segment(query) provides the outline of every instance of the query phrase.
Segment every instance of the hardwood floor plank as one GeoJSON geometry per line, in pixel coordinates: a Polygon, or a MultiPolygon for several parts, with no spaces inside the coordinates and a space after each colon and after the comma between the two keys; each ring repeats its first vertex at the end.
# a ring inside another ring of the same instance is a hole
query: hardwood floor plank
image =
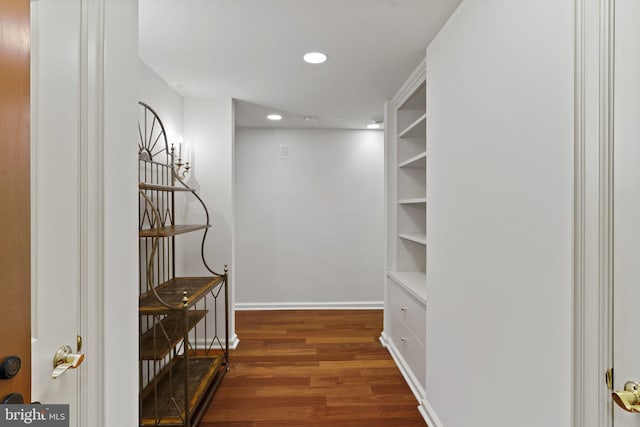
{"type": "Polygon", "coordinates": [[[228,401],[225,401],[226,407],[218,409],[214,418],[208,413],[204,415],[202,420],[206,422],[219,421],[235,421],[239,420],[244,421],[250,420],[271,421],[271,426],[286,425],[288,421],[298,421],[302,419],[314,419],[314,404],[304,405],[303,401],[299,401],[288,405],[281,401],[260,401],[251,400],[252,406],[248,406],[242,403],[232,404],[228,401]],[[238,411],[242,411],[242,416],[238,417],[238,411]]]}
{"type": "Polygon", "coordinates": [[[367,385],[344,385],[344,384],[339,387],[333,386],[296,387],[260,388],[256,391],[256,396],[282,397],[283,396],[313,396],[334,397],[360,395],[368,395],[372,394],[372,389],[367,385]]]}
{"type": "Polygon", "coordinates": [[[288,347],[269,347],[246,350],[242,353],[242,356],[247,357],[255,357],[266,358],[296,356],[296,357],[309,355],[317,358],[318,353],[317,349],[304,346],[294,347],[293,345],[288,347]]]}
{"type": "Polygon", "coordinates": [[[367,343],[376,342],[371,337],[365,336],[341,336],[330,335],[326,336],[317,336],[305,339],[308,344],[316,344],[333,343],[337,344],[344,343],[367,343]]]}
{"type": "Polygon", "coordinates": [[[236,328],[240,341],[239,347],[231,353],[231,367],[201,422],[199,427],[327,427],[328,422],[332,427],[417,427],[425,424],[417,409],[418,403],[388,353],[379,342],[383,319],[381,310],[289,310],[285,311],[240,311],[236,313],[236,328]]]}
{"type": "Polygon", "coordinates": [[[396,366],[392,359],[386,360],[358,360],[336,361],[320,361],[318,366],[322,369],[347,369],[351,368],[362,369],[381,368],[394,367],[396,366]]]}
{"type": "Polygon", "coordinates": [[[311,378],[310,386],[317,386],[338,385],[342,384],[347,385],[360,385],[364,384],[372,386],[377,385],[398,385],[405,393],[406,382],[401,376],[393,377],[379,376],[381,377],[357,375],[359,376],[343,376],[321,377],[317,377],[311,378]]]}
{"type": "Polygon", "coordinates": [[[401,404],[412,404],[417,405],[417,402],[414,396],[410,395],[386,394],[368,394],[370,395],[350,396],[346,395],[335,397],[337,396],[326,396],[326,403],[328,407],[347,407],[351,408],[356,407],[361,408],[365,406],[395,406],[401,404]]]}

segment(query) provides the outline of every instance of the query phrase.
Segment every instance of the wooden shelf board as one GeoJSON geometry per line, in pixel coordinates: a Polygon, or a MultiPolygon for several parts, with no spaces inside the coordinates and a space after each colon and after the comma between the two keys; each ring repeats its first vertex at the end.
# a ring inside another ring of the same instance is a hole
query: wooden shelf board
{"type": "Polygon", "coordinates": [[[160,191],[175,192],[195,192],[195,189],[186,187],[172,186],[163,185],[155,184],[140,182],[139,185],[139,189],[148,190],[160,191]]]}
{"type": "Polygon", "coordinates": [[[160,227],[158,235],[156,228],[143,229],[139,231],[139,237],[148,238],[152,238],[157,236],[162,237],[169,237],[205,229],[211,226],[208,225],[176,225],[174,226],[160,227]]]}
{"type": "Polygon", "coordinates": [[[426,304],[426,273],[422,272],[412,272],[392,271],[388,271],[387,275],[411,294],[420,301],[426,304]]]}
{"type": "Polygon", "coordinates": [[[398,133],[398,138],[426,138],[426,113],[425,113],[413,122],[403,130],[398,133]]]}
{"type": "Polygon", "coordinates": [[[223,372],[219,372],[224,358],[222,354],[204,356],[200,355],[189,356],[189,378],[186,378],[184,356],[179,356],[173,359],[157,376],[157,380],[152,381],[141,394],[141,426],[177,426],[186,425],[182,421],[185,415],[184,382],[188,381],[189,387],[188,404],[192,414],[205,395],[217,374],[223,375],[223,372]],[[153,401],[157,395],[157,408],[153,401]],[[176,401],[178,408],[173,404],[172,397],[176,401]],[[173,383],[173,390],[170,388],[173,383]]]}
{"type": "MultiPolygon", "coordinates": [[[[162,360],[184,337],[183,324],[184,320],[182,312],[168,314],[140,337],[140,359],[145,360],[162,360]]],[[[187,330],[191,330],[196,324],[206,316],[208,310],[189,310],[187,313],[187,330]]]]}
{"type": "Polygon", "coordinates": [[[426,152],[423,152],[404,161],[399,164],[398,167],[403,168],[419,168],[423,169],[426,168],[426,152]]]}
{"type": "Polygon", "coordinates": [[[405,204],[425,204],[426,202],[426,197],[424,198],[420,198],[402,199],[398,200],[398,204],[402,205],[405,204]]]}
{"type": "Polygon", "coordinates": [[[399,232],[398,237],[403,239],[412,241],[417,243],[426,245],[426,233],[400,233],[399,232]]]}
{"type": "Polygon", "coordinates": [[[183,293],[185,290],[189,301],[186,308],[190,307],[223,281],[223,277],[179,277],[170,280],[156,287],[156,291],[161,298],[175,308],[170,310],[158,301],[153,291],[149,291],[140,295],[139,302],[139,312],[141,315],[164,314],[168,314],[177,310],[182,310],[182,305],[183,293]]]}

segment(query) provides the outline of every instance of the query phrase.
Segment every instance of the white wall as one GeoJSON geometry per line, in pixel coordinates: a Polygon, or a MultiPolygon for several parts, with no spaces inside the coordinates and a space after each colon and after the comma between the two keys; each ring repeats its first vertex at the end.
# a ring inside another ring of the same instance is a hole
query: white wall
{"type": "Polygon", "coordinates": [[[293,306],[380,306],[383,299],[384,255],[384,211],[383,134],[377,131],[278,129],[260,129],[238,128],[236,132],[236,305],[242,308],[261,307],[265,308],[293,306]],[[280,159],[280,148],[283,144],[289,148],[289,159],[280,159]]]}
{"type": "MultiPolygon", "coordinates": [[[[187,184],[196,189],[208,208],[212,227],[208,233],[205,248],[205,257],[210,267],[218,273],[223,274],[225,265],[229,265],[230,273],[230,341],[235,342],[233,314],[234,273],[232,255],[233,203],[232,197],[234,152],[233,151],[234,125],[233,102],[230,97],[206,98],[189,98],[184,100],[184,142],[191,144],[192,160],[192,173],[187,184]]],[[[204,275],[208,274],[201,260],[201,233],[191,233],[177,238],[176,242],[182,249],[177,255],[177,274],[204,275]]],[[[176,206],[186,223],[202,223],[205,217],[202,207],[193,197],[188,197],[183,207],[176,206]]]]}
{"type": "MultiPolygon", "coordinates": [[[[170,147],[173,142],[177,147],[178,137],[182,136],[185,144],[190,144],[192,161],[191,173],[187,180],[187,184],[195,188],[209,210],[212,226],[208,233],[205,254],[210,267],[219,273],[223,273],[225,263],[231,268],[232,260],[232,186],[233,142],[233,106],[231,98],[185,98],[171,87],[153,70],[140,59],[139,98],[153,108],[162,120],[170,147]]],[[[200,256],[202,233],[194,233],[176,237],[176,275],[208,275],[200,256]]],[[[176,223],[193,224],[203,223],[205,219],[204,211],[198,201],[190,194],[176,193],[176,223]]],[[[230,334],[235,341],[232,315],[230,334]]]]}
{"type": "Polygon", "coordinates": [[[177,144],[179,137],[183,135],[184,98],[170,86],[153,70],[143,61],[139,59],[139,77],[138,98],[155,110],[164,125],[170,149],[171,143],[177,144]]]}
{"type": "MultiPolygon", "coordinates": [[[[223,273],[225,263],[231,266],[232,193],[233,139],[233,106],[231,98],[186,98],[184,118],[185,142],[191,144],[193,164],[192,174],[188,182],[190,186],[195,187],[207,206],[211,219],[212,227],[208,234],[205,252],[211,268],[223,273]]],[[[207,272],[202,265],[200,257],[200,245],[186,244],[190,249],[184,252],[183,267],[191,274],[207,272]]],[[[199,203],[190,198],[185,213],[185,219],[191,223],[204,217],[199,203]]],[[[192,237],[199,242],[201,237],[193,235],[186,238],[192,237]]]]}
{"type": "Polygon", "coordinates": [[[572,209],[573,75],[572,4],[564,1],[465,0],[427,50],[428,171],[427,180],[428,259],[427,266],[427,398],[444,426],[549,427],[570,425],[572,346],[572,209]]]}
{"type": "MultiPolygon", "coordinates": [[[[178,138],[182,136],[185,144],[190,144],[193,162],[191,172],[186,183],[195,187],[209,209],[213,226],[208,234],[206,250],[207,258],[212,268],[222,273],[226,264],[231,265],[232,181],[233,115],[231,98],[185,98],[171,87],[152,69],[143,61],[139,59],[139,99],[153,108],[162,120],[167,135],[169,148],[173,142],[177,147],[178,138]]],[[[181,236],[177,237],[177,274],[207,274],[200,257],[200,232],[193,235],[181,236]]],[[[176,197],[176,214],[177,222],[190,223],[201,223],[204,219],[204,212],[197,201],[191,196],[178,193],[176,197]]]]}

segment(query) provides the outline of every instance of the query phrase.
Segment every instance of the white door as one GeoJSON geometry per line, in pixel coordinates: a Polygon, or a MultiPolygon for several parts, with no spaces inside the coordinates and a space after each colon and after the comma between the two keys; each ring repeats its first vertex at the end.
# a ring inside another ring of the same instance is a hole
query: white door
{"type": "Polygon", "coordinates": [[[80,316],[81,284],[86,270],[82,244],[82,203],[83,193],[80,164],[82,155],[80,115],[81,87],[81,0],[32,0],[32,88],[31,93],[32,127],[32,335],[32,400],[48,404],[58,403],[70,405],[70,426],[79,426],[79,395],[85,366],[66,371],[56,379],[52,379],[54,354],[62,345],[69,345],[76,352],[77,335],[81,334],[80,316]]]}
{"type": "Polygon", "coordinates": [[[69,403],[71,427],[109,427],[137,425],[138,391],[137,335],[138,325],[137,149],[137,0],[31,0],[32,12],[32,140],[32,361],[32,400],[47,403],[69,403]],[[76,335],[82,335],[85,360],[78,368],[68,370],[57,379],[52,379],[54,353],[65,344],[76,350],[76,335]]]}
{"type": "MultiPolygon", "coordinates": [[[[623,390],[626,381],[640,381],[640,325],[639,321],[640,307],[640,23],[640,0],[615,0],[615,52],[614,127],[614,308],[614,339],[613,348],[614,390],[623,390]]],[[[613,404],[614,427],[640,427],[640,413],[630,413],[613,404]]]]}

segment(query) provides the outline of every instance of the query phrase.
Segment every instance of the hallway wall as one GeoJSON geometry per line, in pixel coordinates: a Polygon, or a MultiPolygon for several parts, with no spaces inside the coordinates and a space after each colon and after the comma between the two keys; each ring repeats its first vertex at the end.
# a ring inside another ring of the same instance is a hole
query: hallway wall
{"type": "Polygon", "coordinates": [[[183,122],[184,120],[184,97],[176,91],[170,86],[152,69],[143,61],[139,59],[139,77],[138,98],[156,111],[162,121],[165,128],[169,146],[173,143],[177,145],[179,137],[183,136],[184,132],[183,122]]]}
{"type": "MultiPolygon", "coordinates": [[[[192,167],[188,185],[196,189],[206,205],[209,212],[211,227],[208,232],[205,244],[204,254],[208,264],[216,273],[222,274],[226,264],[229,268],[230,276],[229,306],[230,310],[230,345],[237,345],[233,309],[235,298],[235,268],[233,260],[233,176],[233,139],[234,121],[233,102],[230,97],[210,97],[206,98],[186,97],[184,101],[184,140],[191,145],[192,167]]],[[[201,254],[202,235],[198,233],[190,233],[179,237],[181,248],[177,256],[179,266],[177,270],[189,275],[209,275],[202,261],[201,254]]],[[[188,224],[204,223],[205,215],[201,206],[193,197],[184,197],[179,218],[188,224]]],[[[218,324],[222,324],[224,312],[219,305],[218,324]]],[[[211,309],[207,317],[212,318],[214,314],[211,309]]],[[[224,337],[224,330],[219,334],[224,337]]]]}
{"type": "Polygon", "coordinates": [[[383,298],[384,256],[384,214],[383,133],[378,131],[323,129],[268,129],[240,128],[236,131],[236,292],[238,308],[324,307],[381,307],[383,298]],[[283,158],[281,151],[285,145],[288,158],[283,158]]]}
{"type": "Polygon", "coordinates": [[[569,426],[571,421],[572,323],[573,48],[571,2],[493,0],[477,1],[465,0],[427,50],[428,163],[427,168],[427,398],[444,426],[490,425],[496,427],[569,426]]]}
{"type": "MultiPolygon", "coordinates": [[[[183,142],[191,147],[191,172],[186,183],[197,190],[209,210],[211,226],[208,232],[205,248],[205,255],[210,267],[222,275],[225,265],[229,265],[231,278],[230,303],[230,330],[231,342],[235,343],[233,307],[234,295],[232,256],[232,200],[233,134],[233,103],[230,97],[206,98],[184,97],[170,86],[152,69],[140,59],[139,64],[140,75],[138,91],[139,99],[151,106],[162,120],[167,135],[169,148],[173,142],[177,146],[179,137],[183,137],[183,142]]],[[[202,233],[189,233],[176,237],[176,275],[209,275],[202,262],[201,253],[202,233]]],[[[205,222],[206,216],[199,202],[189,194],[175,193],[176,222],[183,224],[200,224],[205,222]]],[[[219,322],[223,320],[224,310],[219,306],[219,322]]],[[[214,316],[212,309],[209,316],[214,316]]],[[[219,335],[224,336],[224,331],[219,335]]]]}
{"type": "MultiPolygon", "coordinates": [[[[211,268],[222,274],[225,265],[232,265],[232,230],[233,218],[232,205],[233,137],[233,103],[230,97],[204,98],[186,97],[185,102],[184,126],[185,130],[185,142],[191,145],[193,168],[188,184],[197,189],[208,208],[212,225],[207,237],[205,253],[211,268]]],[[[183,236],[187,242],[183,254],[183,266],[188,274],[205,274],[206,270],[202,264],[200,253],[201,234],[196,233],[183,236]]],[[[192,198],[187,198],[187,204],[183,212],[186,223],[200,223],[204,218],[202,209],[199,203],[192,198]]]]}

